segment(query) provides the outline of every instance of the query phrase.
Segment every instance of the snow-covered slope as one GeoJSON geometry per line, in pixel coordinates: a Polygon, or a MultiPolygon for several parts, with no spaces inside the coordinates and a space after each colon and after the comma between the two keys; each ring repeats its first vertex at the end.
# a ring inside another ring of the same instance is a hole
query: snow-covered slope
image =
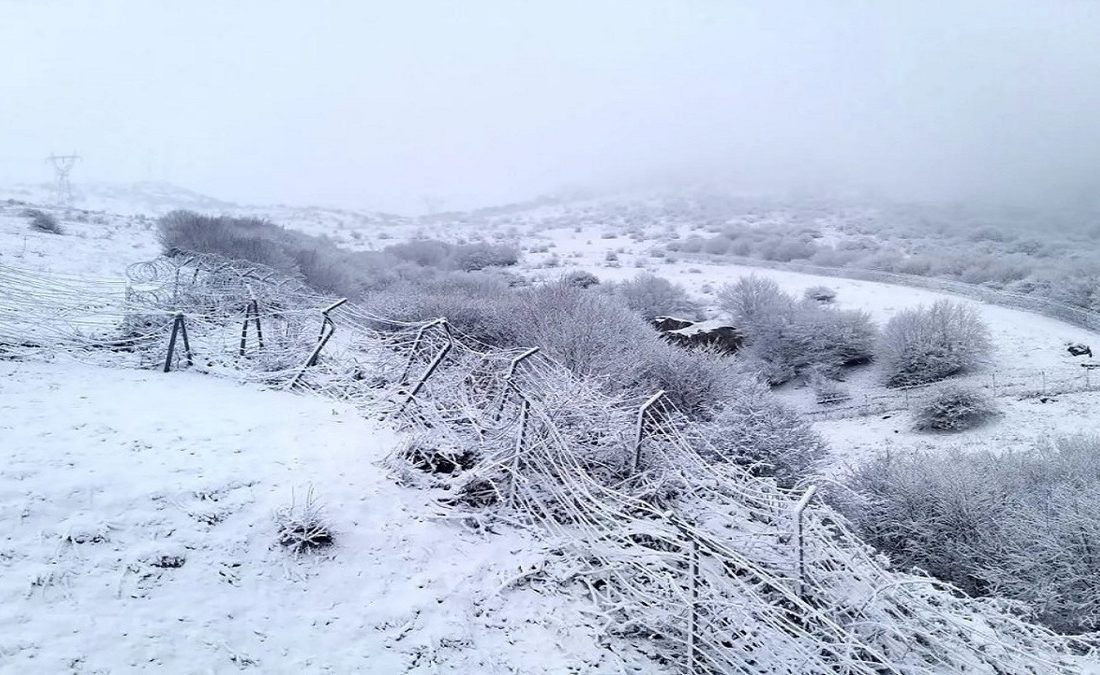
{"type": "MultiPolygon", "coordinates": [[[[78,182],[73,185],[72,208],[94,211],[104,211],[129,215],[158,215],[176,209],[221,212],[237,208],[236,204],[196,192],[192,190],[164,182],[145,181],[134,183],[78,182]]],[[[0,199],[10,199],[39,204],[49,204],[54,197],[54,186],[47,183],[0,186],[0,199]]]]}
{"type": "Polygon", "coordinates": [[[507,583],[539,563],[539,543],[512,530],[477,534],[458,523],[432,519],[435,510],[424,492],[399,488],[376,462],[399,440],[389,431],[346,408],[320,399],[258,389],[200,375],[99,369],[58,360],[51,364],[0,362],[0,444],[6,455],[0,466],[0,673],[26,673],[162,671],[184,673],[230,672],[254,666],[257,672],[408,673],[623,672],[625,658],[596,642],[594,620],[581,612],[586,603],[507,583]],[[336,535],[333,548],[294,557],[278,545],[272,512],[306,496],[312,486],[336,535]]]}

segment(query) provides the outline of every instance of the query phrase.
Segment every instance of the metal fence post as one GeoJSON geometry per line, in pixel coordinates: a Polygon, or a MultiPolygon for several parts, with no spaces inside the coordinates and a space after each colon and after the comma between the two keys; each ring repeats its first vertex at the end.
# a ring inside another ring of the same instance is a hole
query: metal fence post
{"type": "Polygon", "coordinates": [[[186,360],[188,366],[193,365],[193,359],[183,313],[177,313],[174,318],[173,324],[163,370],[163,372],[170,372],[178,335],[182,339],[185,352],[186,360]]]}
{"type": "Polygon", "coordinates": [[[411,368],[414,357],[421,343],[426,330],[439,324],[445,319],[439,318],[422,325],[418,329],[412,345],[409,351],[409,356],[401,375],[398,380],[398,384],[403,384],[405,381],[411,368]]]}
{"type": "Polygon", "coordinates": [[[239,355],[244,357],[246,346],[248,329],[250,318],[253,322],[256,330],[258,345],[262,349],[264,345],[261,323],[258,307],[258,303],[256,299],[252,299],[246,309],[245,316],[242,325],[242,329],[239,350],[239,355]]]}
{"type": "Polygon", "coordinates": [[[798,581],[797,592],[799,596],[805,599],[804,593],[805,583],[805,559],[803,529],[803,517],[804,511],[817,492],[817,486],[810,486],[796,505],[794,511],[796,530],[796,543],[798,551],[798,581]]]}
{"type": "Polygon", "coordinates": [[[539,348],[535,347],[526,351],[512,359],[504,375],[505,386],[501,393],[500,402],[498,408],[494,417],[494,421],[499,421],[503,413],[508,390],[512,385],[512,380],[519,363],[539,352],[539,348]]]}
{"type": "Polygon", "coordinates": [[[347,302],[347,297],[335,302],[321,311],[323,319],[318,339],[319,343],[318,348],[315,349],[307,366],[315,366],[321,349],[335,331],[335,323],[330,319],[329,313],[347,302]],[[326,326],[329,330],[326,338],[326,326]]]}
{"type": "Polygon", "coordinates": [[[515,442],[511,468],[512,477],[509,488],[508,503],[514,504],[520,457],[524,443],[529,416],[530,404],[529,400],[520,394],[522,401],[519,422],[519,427],[515,442]]]}
{"type": "Polygon", "coordinates": [[[636,474],[640,463],[644,426],[644,418],[647,411],[665,394],[664,390],[660,390],[652,396],[640,407],[637,415],[636,424],[633,459],[630,474],[636,474]]]}
{"type": "Polygon", "coordinates": [[[436,370],[453,347],[454,343],[448,324],[445,319],[441,319],[440,324],[443,328],[447,337],[447,342],[433,359],[425,372],[417,382],[397,410],[395,414],[400,414],[415,397],[436,370]]]}

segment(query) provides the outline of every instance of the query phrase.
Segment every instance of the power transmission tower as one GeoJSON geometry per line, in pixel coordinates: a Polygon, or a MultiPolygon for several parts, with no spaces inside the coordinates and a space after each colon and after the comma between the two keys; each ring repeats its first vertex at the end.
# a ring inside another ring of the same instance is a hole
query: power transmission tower
{"type": "Polygon", "coordinates": [[[81,158],[74,153],[67,155],[59,155],[53,154],[44,160],[52,164],[55,174],[54,203],[58,205],[66,205],[71,203],[73,199],[72,188],[69,176],[74,166],[81,158]]]}

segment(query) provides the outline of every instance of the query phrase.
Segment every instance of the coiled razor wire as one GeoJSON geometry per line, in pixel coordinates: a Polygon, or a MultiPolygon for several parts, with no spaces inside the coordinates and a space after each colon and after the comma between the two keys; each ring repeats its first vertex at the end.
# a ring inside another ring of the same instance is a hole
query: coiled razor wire
{"type": "Polygon", "coordinates": [[[196,370],[347,401],[373,416],[382,413],[410,432],[410,442],[387,461],[406,470],[416,454],[476,451],[476,462],[440,481],[439,515],[484,524],[496,519],[530,529],[547,539],[547,566],[537,575],[520,581],[580,588],[592,599],[592,612],[609,634],[651,641],[671,668],[694,673],[1071,673],[1100,671],[1096,637],[1065,637],[1024,621],[1006,602],[972,599],[927,577],[893,571],[851,532],[841,516],[823,503],[798,504],[804,496],[721,460],[703,432],[662,397],[644,400],[607,394],[538,351],[494,349],[459,334],[443,320],[415,323],[394,321],[311,290],[299,279],[262,266],[205,255],[181,254],[129,267],[127,281],[43,274],[0,266],[0,356],[11,358],[66,352],[97,362],[151,367],[183,365],[183,355],[163,359],[176,316],[184,316],[196,370]]]}

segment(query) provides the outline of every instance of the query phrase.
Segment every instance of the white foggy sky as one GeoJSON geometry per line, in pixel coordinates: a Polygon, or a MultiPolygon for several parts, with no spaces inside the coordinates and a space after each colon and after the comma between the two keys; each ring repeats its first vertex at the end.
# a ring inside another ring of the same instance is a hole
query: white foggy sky
{"type": "Polygon", "coordinates": [[[880,2],[526,1],[408,2],[238,0],[228,1],[0,0],[0,180],[45,180],[44,155],[75,149],[86,158],[73,175],[78,180],[166,180],[233,201],[307,203],[415,210],[425,194],[446,196],[452,206],[491,204],[572,186],[612,186],[669,179],[723,177],[750,187],[869,187],[904,197],[1058,200],[1100,190],[1100,5],[1092,1],[880,2]]]}

